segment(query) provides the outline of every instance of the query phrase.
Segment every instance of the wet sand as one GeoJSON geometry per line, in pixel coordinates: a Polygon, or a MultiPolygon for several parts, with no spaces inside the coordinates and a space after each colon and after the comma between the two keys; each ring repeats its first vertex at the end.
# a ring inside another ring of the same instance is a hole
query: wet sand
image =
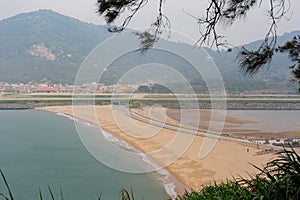
{"type": "MultiPolygon", "coordinates": [[[[271,132],[267,132],[259,130],[253,129],[246,129],[242,127],[242,125],[247,124],[253,124],[258,123],[257,121],[253,121],[237,118],[226,115],[225,119],[222,115],[217,113],[214,117],[215,122],[216,121],[220,121],[224,120],[225,123],[221,133],[226,134],[235,137],[242,138],[246,137],[269,138],[269,139],[274,138],[300,137],[300,132],[298,131],[289,131],[275,132],[277,133],[271,132]]],[[[200,114],[199,119],[202,123],[198,126],[199,130],[204,131],[204,132],[208,130],[208,124],[210,121],[212,116],[211,115],[211,111],[209,110],[200,110],[196,111],[191,109],[184,111],[193,114],[193,112],[199,112],[200,114]]],[[[172,119],[177,121],[177,125],[181,121],[180,116],[182,115],[181,110],[177,109],[167,109],[166,112],[167,116],[172,119]]]]}

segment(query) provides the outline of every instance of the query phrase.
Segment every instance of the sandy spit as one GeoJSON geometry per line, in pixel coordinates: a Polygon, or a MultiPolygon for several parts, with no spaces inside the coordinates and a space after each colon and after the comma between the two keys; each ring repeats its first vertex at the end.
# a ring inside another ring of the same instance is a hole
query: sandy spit
{"type": "MultiPolygon", "coordinates": [[[[258,171],[248,163],[251,163],[260,167],[272,158],[272,154],[266,154],[257,156],[256,153],[260,152],[270,147],[254,145],[247,143],[232,141],[225,141],[221,140],[217,141],[213,148],[206,157],[200,159],[199,154],[202,144],[207,144],[215,141],[199,136],[195,136],[164,128],[159,127],[137,120],[131,118],[111,106],[52,106],[37,109],[63,113],[89,122],[94,124],[98,124],[101,128],[121,138],[139,150],[149,155],[161,166],[165,167],[178,181],[174,181],[176,184],[176,190],[180,195],[184,191],[183,187],[187,187],[194,190],[198,190],[207,184],[224,181],[233,177],[240,176],[247,177],[248,173],[252,174],[258,171]]],[[[163,120],[176,123],[165,116],[163,120]]]]}

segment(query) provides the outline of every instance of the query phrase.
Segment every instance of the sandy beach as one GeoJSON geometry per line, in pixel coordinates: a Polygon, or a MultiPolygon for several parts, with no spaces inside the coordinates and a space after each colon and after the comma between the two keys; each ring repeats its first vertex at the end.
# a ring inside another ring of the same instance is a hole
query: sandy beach
{"type": "MultiPolygon", "coordinates": [[[[254,155],[270,147],[260,146],[248,143],[232,141],[219,140],[206,157],[202,158],[199,157],[199,152],[203,143],[212,141],[200,136],[196,136],[165,128],[158,127],[139,120],[133,119],[119,110],[115,109],[111,106],[74,106],[74,110],[72,106],[51,106],[38,109],[63,113],[100,126],[103,129],[126,141],[137,149],[149,155],[161,166],[165,167],[177,180],[174,180],[176,187],[176,192],[180,194],[184,191],[183,185],[194,190],[198,190],[206,184],[213,183],[214,181],[219,182],[239,176],[247,177],[249,173],[254,173],[258,171],[248,163],[250,163],[260,167],[272,158],[272,154],[254,155]]],[[[155,119],[167,122],[171,124],[178,125],[178,121],[170,118],[160,113],[155,116],[155,119]]],[[[153,113],[143,109],[143,114],[154,118],[153,113]]],[[[235,119],[226,119],[230,121],[235,119]]],[[[244,122],[247,123],[255,123],[253,122],[244,122]]]]}

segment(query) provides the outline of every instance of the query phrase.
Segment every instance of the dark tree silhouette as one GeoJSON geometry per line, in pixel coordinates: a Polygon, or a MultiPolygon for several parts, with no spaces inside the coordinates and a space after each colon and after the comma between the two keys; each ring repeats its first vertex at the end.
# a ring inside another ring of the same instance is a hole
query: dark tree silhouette
{"type": "MultiPolygon", "coordinates": [[[[277,47],[277,25],[280,20],[288,18],[287,15],[291,6],[289,0],[267,0],[269,7],[266,13],[271,23],[263,41],[257,50],[249,50],[245,48],[241,49],[237,57],[239,61],[239,66],[246,74],[251,75],[255,74],[262,67],[270,63],[275,52],[283,53],[287,52],[292,61],[297,62],[292,68],[292,70],[295,75],[294,81],[300,83],[299,46],[299,40],[300,36],[298,36],[291,41],[287,41],[285,45],[281,47],[277,47]]],[[[203,17],[194,17],[197,21],[200,27],[200,36],[197,43],[201,45],[215,46],[217,49],[221,46],[230,48],[224,37],[218,34],[217,29],[218,26],[230,26],[240,19],[245,18],[250,11],[260,7],[262,3],[262,0],[209,0],[205,13],[203,13],[203,17]]],[[[109,30],[114,32],[124,30],[128,25],[136,13],[143,7],[147,5],[148,0],[97,0],[98,13],[106,20],[107,24],[111,25],[109,30]],[[122,24],[118,26],[113,23],[123,14],[126,15],[125,19],[122,24]]],[[[158,14],[154,20],[154,23],[150,24],[149,30],[143,33],[137,33],[141,42],[141,48],[142,52],[146,51],[147,49],[152,48],[154,43],[159,40],[161,34],[166,32],[170,35],[170,22],[168,18],[163,12],[164,0],[158,0],[158,14]]]]}
{"type": "Polygon", "coordinates": [[[295,78],[294,77],[293,81],[299,82],[300,78],[300,56],[299,58],[300,52],[300,35],[297,36],[295,36],[291,41],[285,42],[287,43],[283,46],[279,46],[276,50],[278,53],[278,51],[282,53],[288,53],[288,54],[290,58],[294,63],[290,68],[294,74],[295,78]]]}

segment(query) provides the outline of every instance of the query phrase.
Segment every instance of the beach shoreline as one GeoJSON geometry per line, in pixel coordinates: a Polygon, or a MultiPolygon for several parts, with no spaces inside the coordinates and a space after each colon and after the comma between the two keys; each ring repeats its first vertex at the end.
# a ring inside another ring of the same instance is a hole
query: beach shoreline
{"type": "MultiPolygon", "coordinates": [[[[159,176],[163,176],[164,178],[158,180],[161,182],[162,186],[167,194],[172,198],[175,198],[179,193],[179,195],[183,195],[186,191],[192,191],[180,181],[166,169],[162,167],[157,169],[156,172],[159,176]]],[[[50,112],[52,112],[59,116],[62,116],[67,118],[71,120],[75,120],[88,126],[97,126],[98,128],[98,124],[94,124],[89,121],[88,121],[81,119],[76,118],[70,114],[68,113],[59,112],[55,110],[47,109],[49,108],[45,109],[43,107],[39,108],[34,109],[36,110],[50,112]]],[[[130,144],[126,143],[126,145],[129,145],[129,148],[133,148],[136,151],[141,154],[141,159],[143,160],[150,165],[157,165],[154,161],[150,161],[150,158],[146,157],[147,155],[141,151],[130,144]]],[[[114,139],[121,140],[123,142],[127,142],[123,140],[122,140],[123,139],[116,136],[115,136],[108,131],[103,129],[100,127],[104,132],[103,135],[108,135],[106,134],[113,135],[114,139]]]]}
{"type": "MultiPolygon", "coordinates": [[[[185,187],[194,190],[198,190],[205,185],[213,183],[214,181],[219,182],[224,181],[228,178],[238,175],[243,175],[247,176],[248,172],[254,174],[257,170],[250,166],[249,162],[256,165],[261,166],[271,159],[272,155],[268,154],[259,156],[254,156],[254,154],[264,149],[264,147],[257,148],[255,145],[248,145],[230,141],[219,141],[213,151],[204,159],[199,159],[198,154],[199,148],[203,142],[203,137],[197,136],[193,141],[190,147],[176,160],[167,166],[163,166],[172,176],[170,177],[171,181],[169,182],[175,182],[175,192],[183,195],[185,187]]],[[[174,131],[168,130],[162,130],[159,136],[148,139],[134,138],[127,135],[113,122],[115,118],[111,115],[113,108],[110,106],[96,106],[96,113],[97,119],[90,119],[91,116],[85,115],[84,110],[87,109],[82,108],[81,116],[74,116],[72,106],[53,106],[49,107],[38,108],[38,110],[44,110],[62,113],[99,126],[104,130],[107,131],[125,141],[136,149],[146,154],[164,146],[168,140],[172,139],[171,135],[174,135],[174,131]]],[[[153,160],[161,166],[159,159],[153,160]]],[[[141,122],[135,122],[135,123],[144,124],[141,122]]]]}

